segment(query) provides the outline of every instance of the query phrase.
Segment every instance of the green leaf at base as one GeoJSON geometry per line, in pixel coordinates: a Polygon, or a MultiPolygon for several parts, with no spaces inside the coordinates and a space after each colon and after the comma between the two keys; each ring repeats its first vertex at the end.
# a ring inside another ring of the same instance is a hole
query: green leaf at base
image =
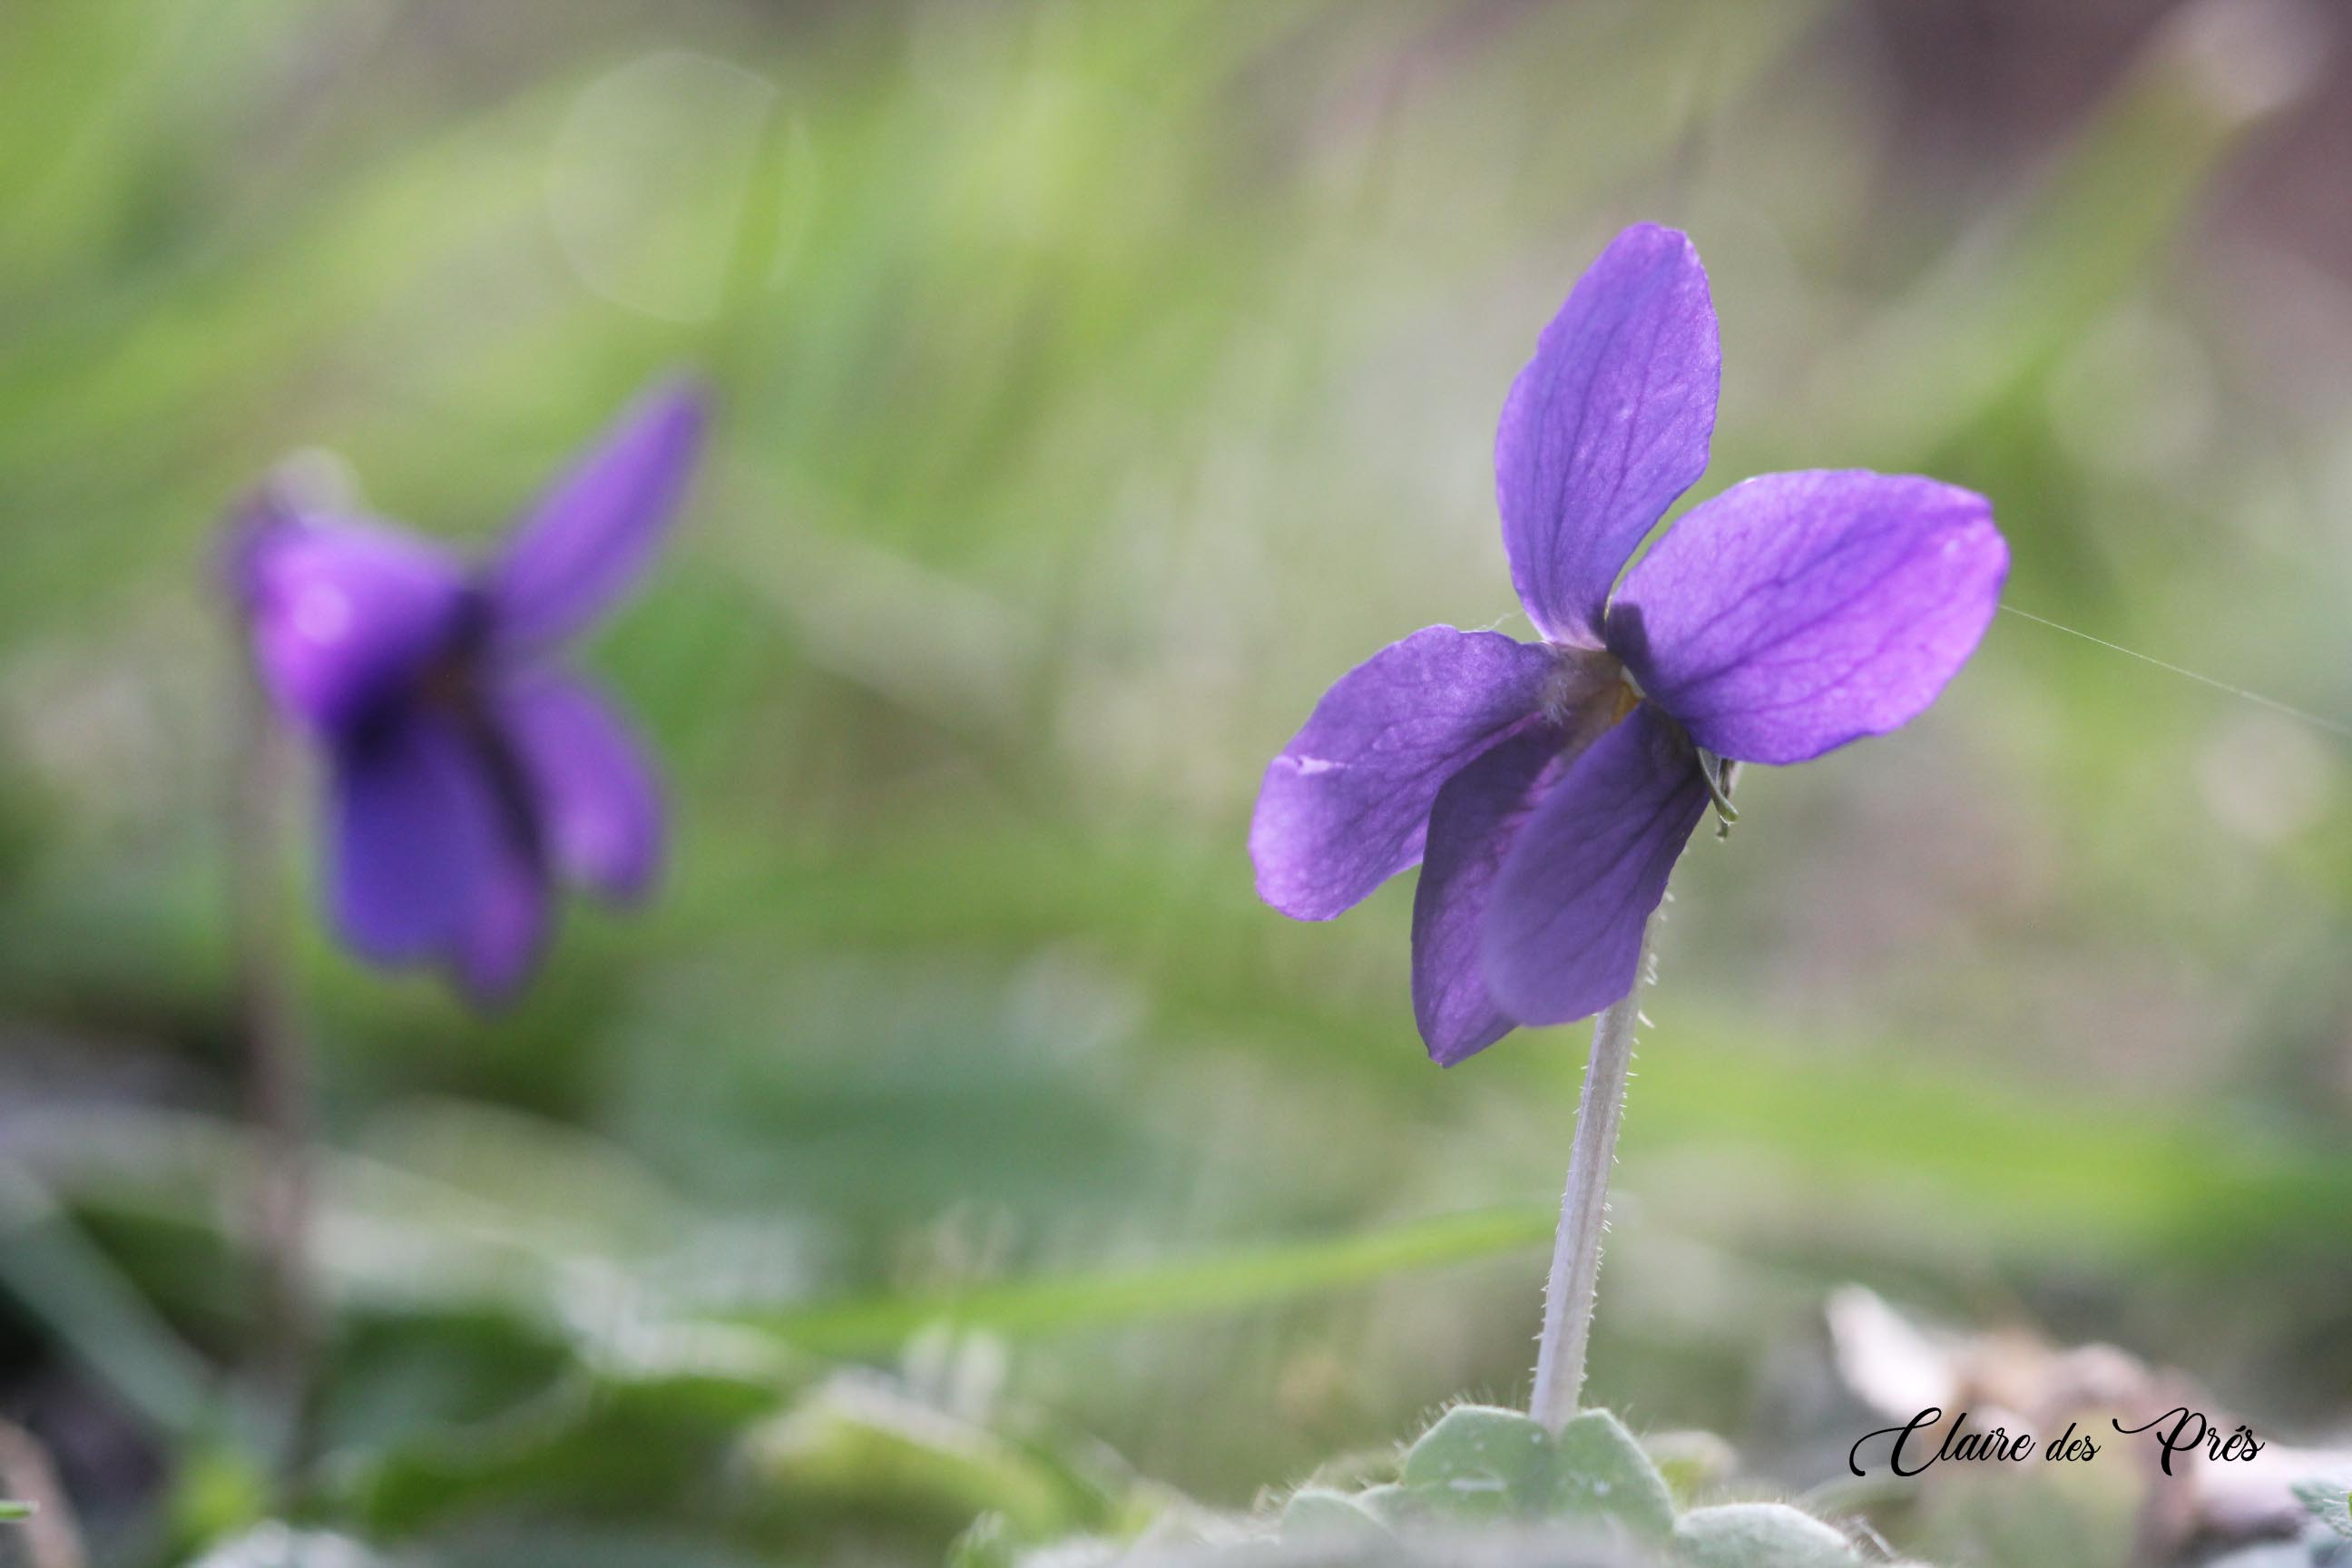
{"type": "Polygon", "coordinates": [[[1565,1512],[1605,1516],[1618,1520],[1638,1537],[1664,1540],[1675,1526],[1674,1503],[1664,1476],[1623,1425],[1607,1410],[1579,1413],[1563,1426],[1557,1439],[1560,1483],[1565,1512]]]}
{"type": "Polygon", "coordinates": [[[1524,1413],[1466,1405],[1451,1410],[1418,1439],[1403,1458],[1402,1487],[1437,1518],[1471,1521],[1507,1519],[1575,1518],[1612,1521],[1636,1539],[1664,1540],[1673,1528],[1673,1503],[1662,1476],[1620,1422],[1605,1411],[1588,1411],[1571,1418],[1556,1436],[1524,1413]]]}
{"type": "Polygon", "coordinates": [[[2300,1503],[2341,1537],[2352,1540],[2352,1496],[2342,1479],[2314,1478],[2292,1483],[2291,1490],[2300,1503]]]}
{"type": "Polygon", "coordinates": [[[1673,1533],[1676,1558],[1686,1568],[1857,1568],[1863,1560],[1851,1542],[1832,1528],[1790,1506],[1771,1503],[1737,1503],[1691,1510],[1675,1524],[1673,1533]]]}
{"type": "Polygon", "coordinates": [[[1280,1520],[1280,1533],[1285,1540],[1374,1542],[1391,1540],[1387,1527],[1356,1497],[1322,1488],[1306,1488],[1292,1495],[1280,1520]]]}
{"type": "Polygon", "coordinates": [[[1449,1410],[1412,1446],[1402,1463],[1400,1483],[1438,1516],[1458,1520],[1482,1520],[1547,1515],[1557,1510],[1557,1450],[1550,1434],[1531,1417],[1516,1411],[1465,1404],[1449,1410]]]}

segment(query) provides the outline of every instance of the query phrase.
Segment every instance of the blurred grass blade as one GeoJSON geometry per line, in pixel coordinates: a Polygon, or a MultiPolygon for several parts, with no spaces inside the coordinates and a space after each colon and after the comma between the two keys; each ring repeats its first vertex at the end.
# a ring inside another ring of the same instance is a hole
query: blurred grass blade
{"type": "Polygon", "coordinates": [[[198,1355],[183,1344],[110,1259],[78,1230],[38,1183],[15,1165],[0,1163],[0,1291],[8,1295],[131,1406],[162,1431],[184,1436],[199,1429],[210,1406],[208,1370],[198,1355]]]}
{"type": "Polygon", "coordinates": [[[1442,1267],[1529,1247],[1547,1238],[1552,1220],[1547,1210],[1532,1208],[1479,1211],[1407,1224],[1368,1235],[1238,1250],[1129,1269],[1083,1272],[981,1286],[965,1291],[893,1295],[743,1315],[734,1320],[774,1332],[807,1352],[829,1354],[871,1353],[894,1349],[922,1329],[940,1324],[1020,1335],[1255,1306],[1373,1281],[1397,1272],[1442,1267]]]}
{"type": "Polygon", "coordinates": [[[2150,265],[2192,214],[2215,169],[2246,132],[2300,100],[2324,78],[2315,64],[2327,56],[2326,19],[2299,0],[2199,0],[2168,18],[2029,199],[1963,245],[1949,262],[1916,287],[1855,350],[1850,407],[1868,455],[1884,467],[1916,466],[1931,458],[1939,444],[1997,407],[2147,278],[2150,265]]]}

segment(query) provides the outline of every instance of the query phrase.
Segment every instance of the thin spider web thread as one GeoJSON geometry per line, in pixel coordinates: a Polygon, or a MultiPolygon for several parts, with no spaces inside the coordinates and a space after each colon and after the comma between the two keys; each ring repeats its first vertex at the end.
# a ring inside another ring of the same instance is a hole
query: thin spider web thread
{"type": "Polygon", "coordinates": [[[2005,613],[2080,639],[2098,647],[2254,704],[2342,739],[2352,740],[2352,724],[2322,716],[2123,646],[2005,603],[1999,607],[2005,613]]]}

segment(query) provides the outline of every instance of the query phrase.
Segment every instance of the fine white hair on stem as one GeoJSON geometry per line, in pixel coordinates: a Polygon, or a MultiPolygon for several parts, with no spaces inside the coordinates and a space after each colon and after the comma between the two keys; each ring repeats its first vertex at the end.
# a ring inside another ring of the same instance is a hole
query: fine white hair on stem
{"type": "Polygon", "coordinates": [[[1583,1384],[1602,1241],[1607,1230],[1607,1186],[1615,1158],[1639,1012],[1635,1002],[1641,986],[1653,981],[1650,928],[1644,925],[1633,990],[1595,1018],[1591,1058],[1580,1103],[1559,1224],[1547,1283],[1530,1415],[1556,1432],[1576,1411],[1583,1384]]]}

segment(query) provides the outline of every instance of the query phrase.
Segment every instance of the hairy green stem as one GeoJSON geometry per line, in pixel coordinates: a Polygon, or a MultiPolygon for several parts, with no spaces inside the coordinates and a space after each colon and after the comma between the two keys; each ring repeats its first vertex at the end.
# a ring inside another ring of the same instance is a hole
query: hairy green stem
{"type": "Polygon", "coordinates": [[[1575,1413],[1582,1389],[1607,1213],[1607,1187],[1613,1165],[1633,1047],[1639,994],[1651,964],[1650,933],[1645,924],[1632,992],[1597,1016],[1593,1027],[1591,1054],[1580,1100],[1556,1243],[1548,1279],[1530,1415],[1555,1432],[1575,1413]]]}

